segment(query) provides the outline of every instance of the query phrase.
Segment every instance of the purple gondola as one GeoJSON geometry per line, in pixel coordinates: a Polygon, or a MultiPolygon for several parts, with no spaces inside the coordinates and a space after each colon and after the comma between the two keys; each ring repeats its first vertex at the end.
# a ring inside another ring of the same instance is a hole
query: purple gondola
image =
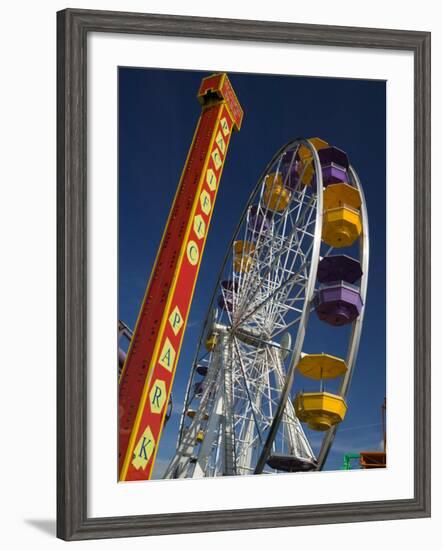
{"type": "Polygon", "coordinates": [[[340,326],[348,324],[354,321],[359,315],[362,309],[363,304],[359,289],[343,282],[338,282],[334,284],[322,287],[318,291],[315,298],[315,308],[319,319],[333,326],[340,326]]]}
{"type": "Polygon", "coordinates": [[[230,279],[226,280],[223,280],[221,283],[222,288],[227,291],[232,291],[237,289],[237,282],[230,279]]]}
{"type": "Polygon", "coordinates": [[[337,281],[344,281],[353,284],[361,278],[362,274],[361,265],[359,261],[346,255],[333,255],[324,257],[319,263],[318,267],[317,278],[320,283],[329,283],[337,281]]]}
{"type": "Polygon", "coordinates": [[[201,396],[203,392],[203,382],[201,381],[194,383],[194,390],[195,396],[201,396]]]}
{"type": "Polygon", "coordinates": [[[349,162],[347,154],[342,150],[334,146],[323,148],[318,151],[319,158],[322,164],[326,164],[334,163],[346,169],[349,167],[349,162]]]}
{"type": "Polygon", "coordinates": [[[287,171],[290,167],[297,160],[298,156],[296,153],[295,158],[294,160],[293,158],[295,150],[289,150],[291,151],[286,151],[282,156],[280,163],[280,166],[283,171],[287,171]]]}
{"type": "Polygon", "coordinates": [[[222,280],[221,285],[223,292],[218,296],[217,300],[218,306],[222,309],[231,312],[233,307],[232,292],[237,289],[237,282],[230,280],[222,280]]]}
{"type": "Polygon", "coordinates": [[[292,192],[297,188],[299,181],[299,176],[301,169],[301,162],[296,160],[293,164],[292,167],[289,177],[285,180],[285,184],[288,189],[292,192]]]}
{"type": "Polygon", "coordinates": [[[300,164],[298,155],[296,154],[294,159],[294,151],[289,151],[284,154],[281,160],[281,170],[284,182],[286,187],[292,191],[296,188],[299,180],[299,166],[300,164]]]}
{"type": "Polygon", "coordinates": [[[199,364],[196,367],[196,371],[199,375],[204,376],[206,376],[208,371],[208,367],[207,365],[199,364]]]}
{"type": "Polygon", "coordinates": [[[217,299],[218,306],[222,309],[229,312],[229,313],[232,312],[233,305],[232,300],[228,298],[222,294],[220,294],[217,299]]]}
{"type": "Polygon", "coordinates": [[[339,166],[332,163],[332,164],[322,167],[323,183],[324,187],[334,183],[342,183],[340,182],[347,183],[348,181],[348,177],[347,170],[339,166]]]}
{"type": "Polygon", "coordinates": [[[348,172],[349,162],[346,153],[336,147],[327,147],[318,151],[319,158],[321,163],[322,171],[323,183],[325,187],[331,183],[348,182],[348,172]]]}
{"type": "Polygon", "coordinates": [[[271,211],[264,212],[262,208],[258,205],[254,205],[249,209],[248,225],[252,232],[257,234],[264,233],[268,232],[271,227],[271,211]]]}

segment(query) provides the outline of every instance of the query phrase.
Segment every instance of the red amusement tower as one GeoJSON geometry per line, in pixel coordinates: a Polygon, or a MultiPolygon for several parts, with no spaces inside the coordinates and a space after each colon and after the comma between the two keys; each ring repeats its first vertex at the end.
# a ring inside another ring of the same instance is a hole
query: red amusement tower
{"type": "Polygon", "coordinates": [[[198,94],[202,110],[167,222],[141,307],[130,346],[120,378],[119,394],[119,481],[145,480],[151,477],[160,439],[179,354],[217,192],[232,131],[240,129],[243,116],[243,112],[226,74],[217,74],[203,79],[198,94]]]}

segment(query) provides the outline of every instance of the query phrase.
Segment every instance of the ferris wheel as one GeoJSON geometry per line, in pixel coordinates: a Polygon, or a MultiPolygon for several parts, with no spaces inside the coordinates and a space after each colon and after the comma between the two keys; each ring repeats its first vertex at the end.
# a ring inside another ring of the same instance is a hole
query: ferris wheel
{"type": "Polygon", "coordinates": [[[319,470],[323,468],[340,422],[344,420],[347,409],[346,397],[355,365],[362,327],[367,286],[369,251],[368,217],[361,183],[345,152],[318,138],[294,140],[280,149],[268,165],[250,197],[236,228],[224,259],[198,344],[187,387],[175,454],[165,473],[164,478],[197,477],[319,470]],[[304,347],[305,338],[319,323],[325,323],[330,331],[340,331],[346,350],[340,357],[322,348],[322,339],[314,340],[316,349],[306,353],[304,347]],[[307,382],[314,387],[311,392],[302,389],[307,382]]]}

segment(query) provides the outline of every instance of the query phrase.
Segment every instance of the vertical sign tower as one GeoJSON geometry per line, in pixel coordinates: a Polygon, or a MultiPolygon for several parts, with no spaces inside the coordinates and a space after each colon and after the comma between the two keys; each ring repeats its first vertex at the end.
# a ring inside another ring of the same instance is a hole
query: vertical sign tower
{"type": "Polygon", "coordinates": [[[130,346],[120,378],[119,387],[119,480],[126,481],[150,479],[155,461],[182,341],[218,188],[232,132],[241,128],[243,112],[226,74],[216,74],[203,79],[198,94],[202,110],[167,222],[141,307],[130,346]]]}

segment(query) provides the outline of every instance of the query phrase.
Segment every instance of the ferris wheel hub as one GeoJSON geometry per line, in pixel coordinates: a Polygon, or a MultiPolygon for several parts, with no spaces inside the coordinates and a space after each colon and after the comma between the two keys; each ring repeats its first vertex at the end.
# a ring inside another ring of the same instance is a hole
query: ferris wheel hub
{"type": "Polygon", "coordinates": [[[255,347],[260,345],[264,343],[268,344],[270,341],[270,335],[264,331],[251,328],[243,328],[239,327],[239,328],[233,330],[232,332],[238,339],[247,344],[255,347]]]}

